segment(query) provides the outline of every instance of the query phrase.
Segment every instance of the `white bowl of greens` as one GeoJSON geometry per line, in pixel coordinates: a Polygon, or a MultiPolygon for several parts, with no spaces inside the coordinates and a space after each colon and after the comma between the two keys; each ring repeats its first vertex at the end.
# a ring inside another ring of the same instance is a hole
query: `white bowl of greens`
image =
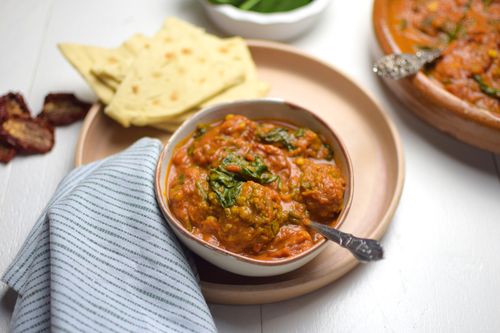
{"type": "Polygon", "coordinates": [[[199,0],[206,10],[207,14],[218,27],[227,33],[233,35],[237,35],[248,38],[278,40],[280,41],[292,39],[311,28],[318,20],[319,16],[323,13],[332,0],[199,0]]]}

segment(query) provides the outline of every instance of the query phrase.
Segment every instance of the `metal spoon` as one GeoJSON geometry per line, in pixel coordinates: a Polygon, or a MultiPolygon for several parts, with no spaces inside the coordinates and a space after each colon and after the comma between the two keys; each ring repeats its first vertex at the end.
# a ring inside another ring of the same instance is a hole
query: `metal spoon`
{"type": "Polygon", "coordinates": [[[311,221],[308,225],[325,237],[330,240],[349,250],[356,258],[359,261],[364,263],[383,259],[383,249],[377,240],[369,239],[359,238],[352,235],[327,226],[323,224],[311,221]]]}
{"type": "Polygon", "coordinates": [[[373,65],[372,70],[378,75],[386,78],[398,80],[417,73],[425,64],[433,62],[436,59],[441,55],[441,50],[437,49],[432,49],[430,50],[422,50],[418,51],[414,54],[392,54],[384,56],[377,60],[373,65]]]}

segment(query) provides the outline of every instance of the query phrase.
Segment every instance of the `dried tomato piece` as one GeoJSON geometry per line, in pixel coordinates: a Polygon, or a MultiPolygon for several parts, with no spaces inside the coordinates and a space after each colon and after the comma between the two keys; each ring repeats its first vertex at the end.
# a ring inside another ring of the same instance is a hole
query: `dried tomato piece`
{"type": "Polygon", "coordinates": [[[13,148],[9,146],[2,143],[0,143],[0,163],[4,163],[5,164],[9,162],[15,156],[16,152],[17,151],[13,148]]]}
{"type": "Polygon", "coordinates": [[[28,153],[45,153],[51,150],[54,144],[54,129],[49,123],[42,119],[23,118],[23,116],[13,115],[4,121],[0,126],[0,140],[10,145],[19,152],[28,153]]]}
{"type": "Polygon", "coordinates": [[[23,96],[19,93],[14,93],[10,92],[0,97],[0,122],[14,115],[26,118],[30,118],[31,116],[30,111],[25,102],[23,96]]]}
{"type": "Polygon", "coordinates": [[[74,94],[68,93],[51,93],[45,97],[43,109],[39,117],[42,117],[48,120],[52,125],[57,126],[67,125],[84,118],[91,106],[91,104],[79,100],[74,94]]]}

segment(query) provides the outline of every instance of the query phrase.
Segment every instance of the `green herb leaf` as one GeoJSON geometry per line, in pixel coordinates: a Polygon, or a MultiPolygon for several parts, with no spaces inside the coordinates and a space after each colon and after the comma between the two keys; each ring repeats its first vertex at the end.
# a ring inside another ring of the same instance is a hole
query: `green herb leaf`
{"type": "Polygon", "coordinates": [[[259,12],[263,13],[284,12],[293,10],[299,8],[308,4],[312,2],[313,0],[250,0],[208,0],[212,3],[217,4],[227,4],[232,5],[239,8],[243,10],[259,12]]]}
{"type": "Polygon", "coordinates": [[[450,43],[457,39],[462,32],[464,27],[462,22],[460,22],[457,24],[452,28],[444,31],[448,37],[448,42],[450,43]]]}
{"type": "Polygon", "coordinates": [[[232,5],[237,7],[241,5],[244,1],[245,0],[208,0],[212,3],[217,4],[227,4],[232,5]]]}
{"type": "Polygon", "coordinates": [[[262,184],[268,184],[280,178],[276,175],[273,175],[258,155],[251,163],[240,156],[231,153],[224,158],[218,167],[210,170],[209,177],[209,184],[211,188],[216,194],[219,202],[224,209],[234,205],[244,182],[250,180],[262,184]],[[232,170],[236,171],[229,171],[228,168],[232,170]]]}
{"type": "Polygon", "coordinates": [[[203,186],[201,183],[201,181],[197,181],[196,183],[196,187],[197,187],[199,193],[206,202],[208,198],[208,195],[203,186]]]}
{"type": "Polygon", "coordinates": [[[334,156],[334,152],[332,147],[328,144],[324,144],[324,146],[328,151],[328,155],[326,156],[326,160],[328,160],[328,161],[332,160],[334,156]]]}
{"type": "Polygon", "coordinates": [[[260,2],[263,0],[248,0],[239,6],[240,9],[245,10],[250,10],[254,7],[260,2]]]}
{"type": "Polygon", "coordinates": [[[481,91],[485,94],[491,97],[495,98],[500,99],[500,90],[488,85],[483,79],[480,75],[474,75],[473,78],[478,84],[481,91]]]}
{"type": "Polygon", "coordinates": [[[434,47],[433,47],[426,45],[416,45],[417,50],[427,51],[431,51],[432,50],[436,48],[434,47]]]}
{"type": "Polygon", "coordinates": [[[261,157],[256,156],[252,162],[250,162],[239,156],[232,153],[222,160],[220,167],[224,168],[227,172],[227,166],[237,166],[240,170],[237,172],[233,172],[238,179],[246,181],[250,180],[262,184],[267,184],[275,181],[278,177],[269,172],[268,168],[265,164],[261,157]]]}
{"type": "Polygon", "coordinates": [[[407,19],[401,19],[399,22],[399,29],[402,31],[406,29],[408,25],[408,23],[407,19]]]}
{"type": "Polygon", "coordinates": [[[441,27],[441,31],[442,31],[447,35],[448,39],[448,43],[450,43],[457,39],[460,35],[464,35],[466,34],[466,30],[464,25],[467,17],[467,14],[470,9],[472,4],[472,0],[468,0],[464,7],[464,10],[462,15],[459,21],[455,24],[452,22],[445,22],[445,25],[441,27]]]}
{"type": "Polygon", "coordinates": [[[264,134],[258,134],[259,138],[266,143],[278,143],[284,146],[288,150],[290,151],[295,149],[292,143],[293,137],[286,128],[277,127],[264,134]]]}
{"type": "Polygon", "coordinates": [[[201,124],[199,124],[193,134],[193,138],[198,138],[205,134],[209,127],[209,125],[201,124]]]}
{"type": "Polygon", "coordinates": [[[298,138],[303,137],[305,133],[305,129],[304,128],[301,128],[297,129],[294,133],[295,137],[298,138]]]}
{"type": "Polygon", "coordinates": [[[215,193],[219,202],[223,208],[227,208],[233,206],[235,203],[237,198],[240,193],[243,182],[236,179],[234,174],[228,172],[219,166],[219,167],[210,171],[209,178],[209,184],[211,188],[215,193]]]}

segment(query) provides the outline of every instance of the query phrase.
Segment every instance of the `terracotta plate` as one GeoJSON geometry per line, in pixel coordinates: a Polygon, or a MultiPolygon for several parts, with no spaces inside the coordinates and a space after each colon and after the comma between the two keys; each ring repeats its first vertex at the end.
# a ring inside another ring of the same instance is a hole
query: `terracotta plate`
{"type": "MultiPolygon", "coordinates": [[[[496,153],[500,153],[500,115],[472,105],[447,91],[439,84],[420,71],[416,75],[400,80],[385,79],[384,81],[400,100],[407,105],[411,111],[434,127],[466,143],[496,153]]],[[[389,5],[392,0],[375,0],[374,3],[372,20],[376,38],[382,52],[376,52],[375,56],[379,57],[383,54],[402,53],[391,31],[389,16],[389,5]]]]}
{"type": "MultiPolygon", "coordinates": [[[[272,84],[270,96],[283,98],[315,112],[333,127],[346,145],[352,159],[354,172],[354,195],[351,210],[341,229],[360,236],[380,239],[391,221],[401,194],[404,176],[404,164],[400,140],[394,126],[376,103],[364,92],[350,80],[333,68],[290,47],[270,42],[249,41],[250,48],[258,69],[258,76],[272,84]]],[[[228,273],[196,258],[201,280],[201,286],[207,301],[214,303],[237,304],[254,304],[276,302],[305,294],[328,284],[350,271],[357,263],[350,253],[331,243],[325,251],[310,263],[296,271],[275,277],[257,278],[243,277],[228,273]]],[[[76,165],[81,165],[120,151],[142,136],[151,136],[166,140],[169,135],[150,128],[123,128],[103,114],[97,105],[85,119],[76,151],[76,165]]]]}

